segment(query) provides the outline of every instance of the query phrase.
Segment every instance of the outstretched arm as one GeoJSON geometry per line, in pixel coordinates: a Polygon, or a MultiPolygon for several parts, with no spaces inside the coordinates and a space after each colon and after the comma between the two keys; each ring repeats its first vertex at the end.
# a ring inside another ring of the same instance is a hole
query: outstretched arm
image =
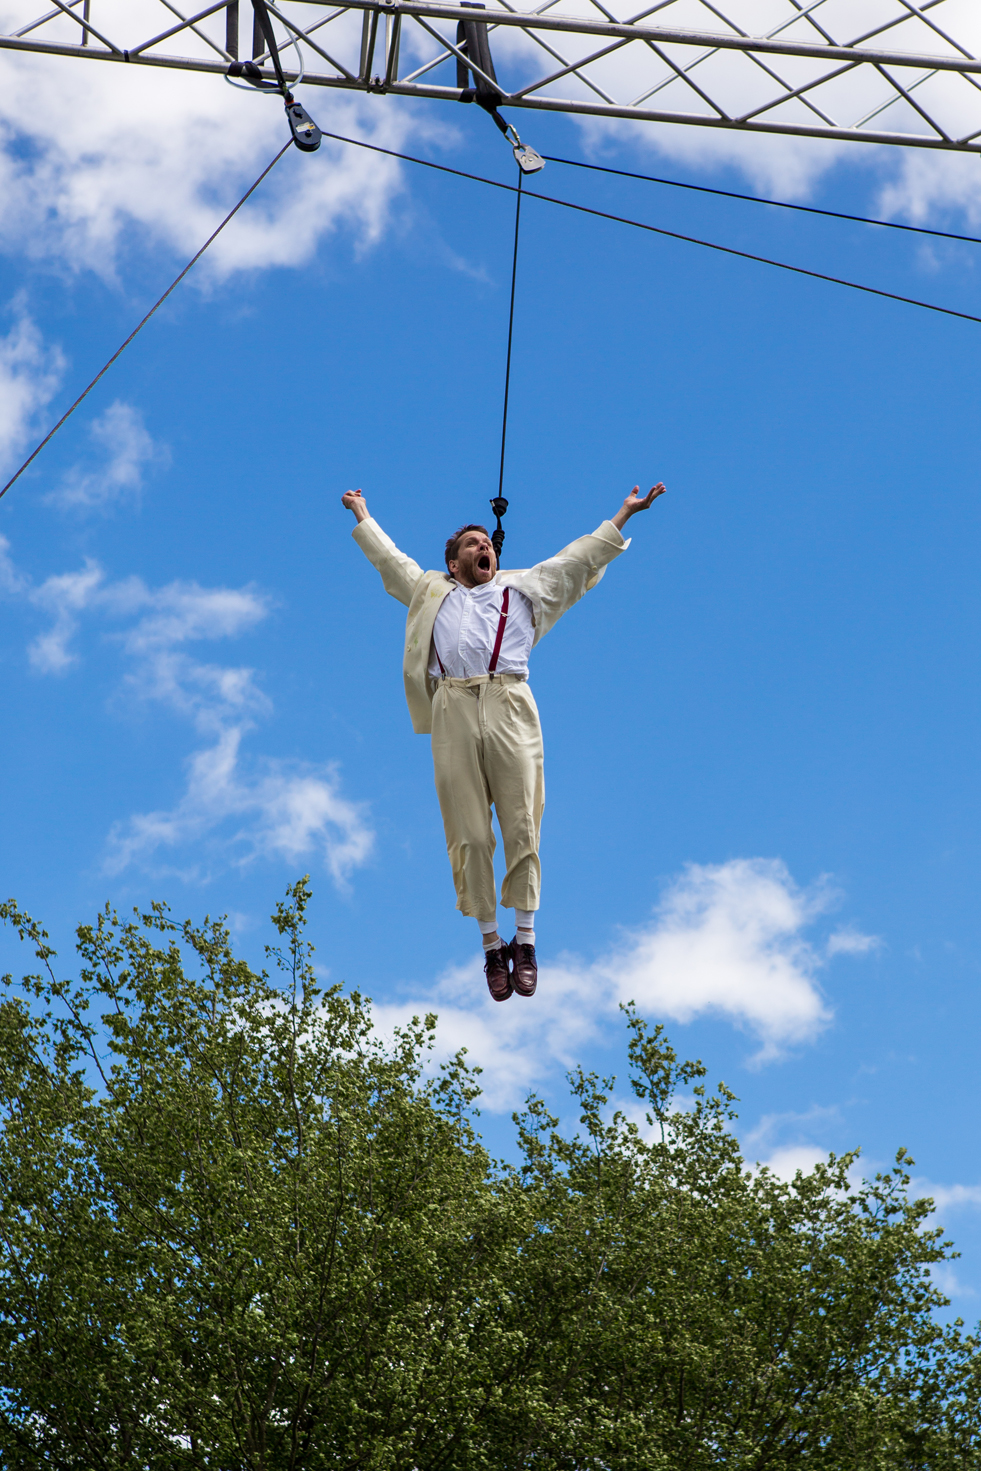
{"type": "Polygon", "coordinates": [[[639,495],[639,486],[635,486],[632,492],[624,501],[620,509],[611,519],[614,526],[621,532],[628,519],[638,512],[649,509],[655,499],[666,491],[665,484],[659,482],[643,497],[639,495]]]}
{"type": "Polygon", "coordinates": [[[386,591],[404,605],[408,606],[423,575],[422,569],[396,546],[370,515],[362,491],[347,491],[342,497],[342,504],[353,513],[357,523],[352,536],[380,574],[386,591]]]}
{"type": "Polygon", "coordinates": [[[535,619],[535,638],[537,642],[571,606],[598,583],[610,562],[621,554],[628,542],[621,530],[632,515],[650,507],[655,499],[666,490],[663,483],[658,483],[643,497],[636,485],[612,520],[603,522],[594,533],[579,538],[552,557],[521,573],[505,573],[504,577],[532,600],[535,619]],[[613,535],[609,529],[611,524],[617,530],[613,535]]]}

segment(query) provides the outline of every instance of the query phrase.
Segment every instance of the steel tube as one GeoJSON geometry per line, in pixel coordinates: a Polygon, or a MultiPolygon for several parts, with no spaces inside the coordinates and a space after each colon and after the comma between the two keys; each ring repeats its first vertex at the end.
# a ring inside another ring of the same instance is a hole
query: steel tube
{"type": "MultiPolygon", "coordinates": [[[[507,94],[499,82],[500,106],[698,127],[722,127],[746,133],[832,139],[906,147],[934,148],[963,153],[981,153],[981,130],[973,127],[960,138],[945,137],[935,120],[909,96],[921,79],[903,85],[883,71],[903,68],[960,74],[977,89],[981,78],[981,61],[971,57],[930,57],[919,54],[685,31],[627,23],[494,9],[480,11],[480,21],[491,27],[518,26],[547,51],[542,33],[553,31],[572,35],[608,37],[614,44],[592,53],[593,57],[634,40],[645,42],[660,53],[664,45],[743,51],[767,72],[763,56],[795,56],[834,63],[823,78],[814,79],[765,104],[743,119],[617,103],[541,96],[540,89],[556,81],[555,76],[526,84],[517,94],[507,94]],[[812,93],[841,70],[864,66],[876,70],[895,88],[897,101],[904,97],[921,115],[932,133],[888,131],[821,123],[817,108],[814,122],[796,123],[765,120],[760,114],[795,96],[812,93]]],[[[473,20],[474,10],[433,0],[352,0],[346,5],[329,9],[332,19],[347,12],[364,12],[362,76],[356,77],[312,40],[309,45],[342,74],[338,75],[306,74],[310,85],[459,102],[464,95],[459,88],[395,81],[398,54],[393,40],[405,18],[413,19],[437,42],[444,57],[459,53],[459,48],[436,31],[433,21],[473,20]],[[383,15],[395,21],[385,71],[373,77],[378,18],[383,15]]],[[[162,36],[146,41],[135,51],[124,51],[89,26],[82,45],[36,40],[25,33],[0,37],[0,48],[33,54],[82,57],[220,75],[227,69],[221,61],[146,52],[145,47],[158,44],[162,36]]],[[[293,22],[279,16],[302,43],[308,35],[293,22]]],[[[577,74],[589,64],[589,58],[566,64],[577,74]]],[[[72,14],[68,6],[56,0],[57,13],[72,14]]],[[[199,12],[176,31],[202,18],[199,12]]],[[[220,58],[223,49],[209,40],[220,58]]],[[[76,24],[85,25],[83,18],[74,13],[76,24]]]]}

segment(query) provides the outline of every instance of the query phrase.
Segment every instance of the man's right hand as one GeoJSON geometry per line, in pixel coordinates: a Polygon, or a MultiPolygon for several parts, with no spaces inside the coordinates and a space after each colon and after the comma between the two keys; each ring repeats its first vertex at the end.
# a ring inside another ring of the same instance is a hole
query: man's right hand
{"type": "Polygon", "coordinates": [[[359,523],[368,518],[370,514],[360,488],[353,491],[346,492],[342,497],[342,504],[354,514],[356,519],[359,523]]]}

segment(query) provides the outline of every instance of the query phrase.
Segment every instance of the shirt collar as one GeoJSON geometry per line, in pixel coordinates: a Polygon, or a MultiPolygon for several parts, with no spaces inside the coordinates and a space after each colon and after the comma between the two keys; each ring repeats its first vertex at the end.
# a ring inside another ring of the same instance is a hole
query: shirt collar
{"type": "Polygon", "coordinates": [[[451,591],[458,589],[466,593],[472,592],[494,587],[497,583],[497,579],[499,575],[499,571],[494,574],[489,583],[478,585],[472,588],[467,587],[448,574],[446,575],[451,584],[451,591]]]}

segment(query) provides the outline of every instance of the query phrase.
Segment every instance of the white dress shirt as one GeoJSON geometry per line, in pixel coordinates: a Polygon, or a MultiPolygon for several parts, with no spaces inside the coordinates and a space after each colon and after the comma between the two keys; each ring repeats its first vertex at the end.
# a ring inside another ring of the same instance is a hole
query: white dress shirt
{"type": "MultiPolygon", "coordinates": [[[[433,645],[428,672],[433,679],[439,679],[442,672],[453,678],[467,678],[488,673],[500,619],[504,589],[495,576],[490,582],[471,588],[458,584],[442,599],[433,628],[433,645]]],[[[534,639],[535,629],[531,601],[513,586],[510,590],[508,614],[496,671],[527,676],[529,655],[534,639]]]]}

